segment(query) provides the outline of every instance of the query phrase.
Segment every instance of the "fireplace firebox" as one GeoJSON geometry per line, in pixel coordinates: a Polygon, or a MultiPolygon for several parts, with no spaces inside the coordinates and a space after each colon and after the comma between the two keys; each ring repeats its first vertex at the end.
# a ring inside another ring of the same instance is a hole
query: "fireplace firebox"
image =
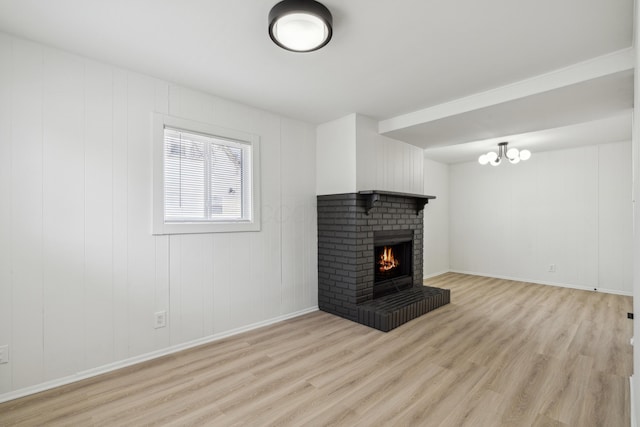
{"type": "Polygon", "coordinates": [[[413,239],[413,230],[394,230],[392,231],[379,231],[374,234],[374,273],[373,296],[374,299],[397,292],[412,287],[413,283],[412,255],[413,239]]]}

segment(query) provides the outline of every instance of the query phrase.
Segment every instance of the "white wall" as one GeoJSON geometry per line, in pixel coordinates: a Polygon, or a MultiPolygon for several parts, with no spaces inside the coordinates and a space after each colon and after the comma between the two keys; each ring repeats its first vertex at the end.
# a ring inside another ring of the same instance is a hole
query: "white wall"
{"type": "Polygon", "coordinates": [[[357,114],[351,114],[345,117],[317,126],[317,195],[349,193],[370,190],[380,190],[419,194],[423,194],[423,149],[378,134],[378,123],[371,118],[357,114]]]}
{"type": "MultiPolygon", "coordinates": [[[[633,178],[634,218],[633,269],[634,321],[634,331],[640,332],[640,208],[639,204],[640,198],[640,107],[640,89],[640,51],[639,47],[640,39],[640,8],[637,0],[634,3],[634,46],[635,50],[634,91],[634,106],[632,135],[633,141],[632,157],[633,161],[633,178]]],[[[631,400],[632,410],[632,425],[637,424],[637,420],[640,416],[640,376],[637,371],[640,367],[640,355],[639,334],[634,332],[634,339],[635,344],[633,349],[634,369],[631,400]]]]}
{"type": "Polygon", "coordinates": [[[0,365],[0,401],[125,363],[145,355],[156,355],[185,345],[314,309],[317,305],[317,255],[315,207],[315,127],[174,85],[169,83],[0,34],[0,199],[0,333],[0,345],[10,345],[10,363],[0,365]],[[262,232],[151,236],[151,118],[154,111],[257,134],[261,139],[262,232]],[[153,313],[167,309],[169,320],[168,328],[153,329],[153,313]]]}
{"type": "Polygon", "coordinates": [[[506,164],[498,167],[480,166],[475,162],[450,166],[450,263],[453,271],[599,290],[628,294],[632,291],[631,142],[621,142],[551,152],[535,153],[531,160],[515,165],[506,164]],[[550,263],[556,266],[556,272],[548,272],[550,263]]]}
{"type": "Polygon", "coordinates": [[[427,278],[448,272],[450,268],[449,253],[449,166],[429,159],[424,158],[424,194],[437,196],[435,200],[431,200],[425,207],[424,214],[424,256],[423,277],[427,278]]]}
{"type": "Polygon", "coordinates": [[[317,126],[316,169],[316,191],[318,195],[350,193],[356,192],[356,128],[355,113],[336,120],[317,126]]]}
{"type": "Polygon", "coordinates": [[[356,186],[358,191],[375,190],[391,191],[418,194],[424,194],[423,179],[424,168],[423,163],[423,150],[418,147],[378,134],[378,122],[368,117],[361,115],[356,115],[356,141],[357,171],[356,186]]]}

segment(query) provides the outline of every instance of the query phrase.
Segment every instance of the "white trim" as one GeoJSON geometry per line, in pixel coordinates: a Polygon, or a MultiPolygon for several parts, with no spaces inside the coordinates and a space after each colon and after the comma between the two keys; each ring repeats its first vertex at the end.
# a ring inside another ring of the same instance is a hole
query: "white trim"
{"type": "Polygon", "coordinates": [[[622,71],[633,70],[635,54],[633,47],[617,51],[544,74],[486,91],[395,117],[380,121],[378,125],[379,133],[383,134],[459,114],[523,98],[541,93],[613,74],[622,71]]]}
{"type": "Polygon", "coordinates": [[[635,409],[634,389],[633,382],[633,376],[632,374],[629,378],[630,390],[630,426],[633,427],[637,427],[637,422],[636,420],[635,409]]]}
{"type": "Polygon", "coordinates": [[[425,280],[433,278],[450,272],[450,270],[444,270],[439,272],[426,275],[423,276],[423,280],[425,280]]]}
{"type": "Polygon", "coordinates": [[[77,373],[63,378],[42,383],[0,395],[0,403],[5,402],[48,390],[100,375],[133,365],[202,345],[217,341],[221,339],[297,317],[317,311],[319,307],[315,306],[309,308],[256,323],[183,343],[152,352],[115,362],[95,368],[77,373]]]}
{"type": "Polygon", "coordinates": [[[584,286],[554,282],[536,280],[506,276],[488,274],[484,273],[458,270],[450,270],[450,272],[455,273],[472,275],[495,278],[514,281],[559,287],[596,292],[627,296],[633,296],[633,293],[619,290],[602,288],[596,288],[584,286]]]}
{"type": "Polygon", "coordinates": [[[152,235],[206,233],[260,231],[261,227],[260,148],[260,136],[201,122],[194,121],[158,113],[152,113],[153,172],[152,181],[152,235]],[[251,202],[252,212],[250,221],[211,222],[201,223],[165,223],[164,218],[164,130],[165,126],[219,137],[232,140],[242,141],[251,145],[252,155],[252,177],[251,202]]]}

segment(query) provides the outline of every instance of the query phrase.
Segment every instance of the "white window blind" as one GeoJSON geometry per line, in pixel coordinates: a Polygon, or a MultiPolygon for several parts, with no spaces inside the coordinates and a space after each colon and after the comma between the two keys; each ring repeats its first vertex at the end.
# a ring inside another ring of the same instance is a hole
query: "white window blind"
{"type": "Polygon", "coordinates": [[[182,130],[164,127],[164,223],[251,221],[251,189],[252,155],[251,144],[182,130]]]}

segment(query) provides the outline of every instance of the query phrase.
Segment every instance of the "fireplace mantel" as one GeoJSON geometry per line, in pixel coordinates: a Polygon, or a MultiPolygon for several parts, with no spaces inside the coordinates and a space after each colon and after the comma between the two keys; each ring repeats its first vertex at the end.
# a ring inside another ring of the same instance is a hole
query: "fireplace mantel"
{"type": "Polygon", "coordinates": [[[415,200],[416,204],[416,215],[418,215],[420,211],[424,209],[424,207],[431,199],[435,199],[436,196],[425,195],[408,193],[385,191],[377,190],[369,190],[365,191],[359,191],[358,194],[367,196],[367,201],[366,210],[367,216],[369,213],[375,206],[380,199],[380,195],[387,195],[391,196],[411,198],[415,200]]]}

